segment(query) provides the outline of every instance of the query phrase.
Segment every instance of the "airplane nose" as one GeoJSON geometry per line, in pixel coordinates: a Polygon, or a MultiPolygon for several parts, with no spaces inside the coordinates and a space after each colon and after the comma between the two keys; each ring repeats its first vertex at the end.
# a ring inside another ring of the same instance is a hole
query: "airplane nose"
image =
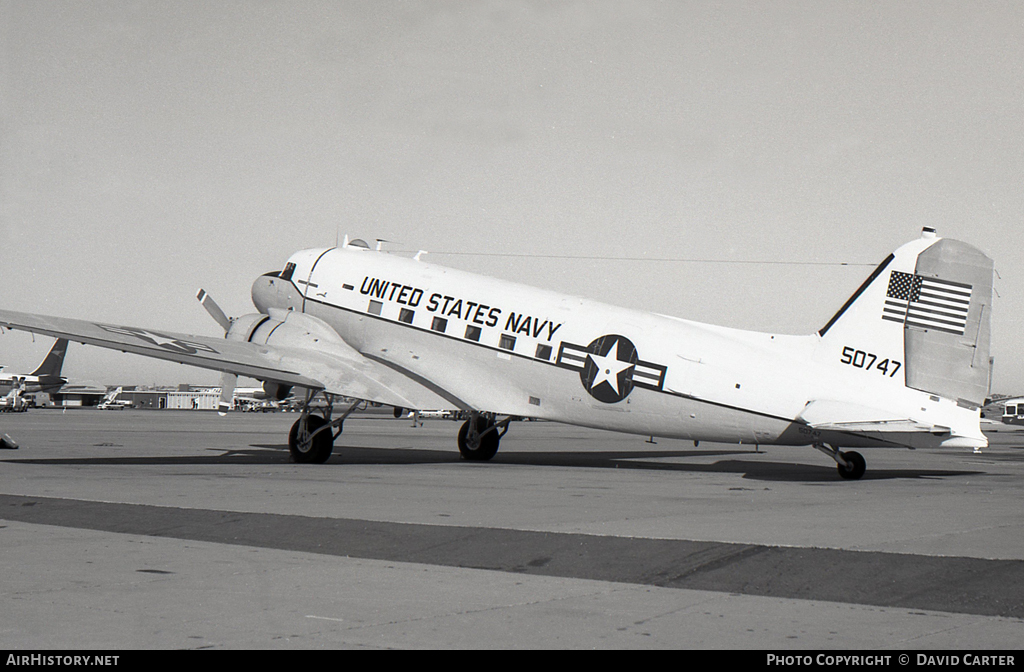
{"type": "Polygon", "coordinates": [[[255,280],[251,289],[251,295],[253,303],[260,313],[267,314],[270,308],[289,309],[295,309],[299,307],[295,302],[302,300],[292,283],[283,280],[275,272],[262,275],[255,280]]]}
{"type": "Polygon", "coordinates": [[[260,313],[265,314],[270,306],[269,301],[271,293],[270,274],[264,274],[255,280],[251,289],[251,297],[254,305],[260,313]]]}

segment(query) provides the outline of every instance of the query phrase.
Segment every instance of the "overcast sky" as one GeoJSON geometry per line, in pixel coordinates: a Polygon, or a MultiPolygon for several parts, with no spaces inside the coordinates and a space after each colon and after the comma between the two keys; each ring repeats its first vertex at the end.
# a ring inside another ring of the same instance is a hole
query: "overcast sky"
{"type": "MultiPolygon", "coordinates": [[[[204,286],[231,316],[253,311],[248,291],[256,275],[279,268],[295,249],[333,245],[338,236],[387,239],[394,251],[429,250],[427,260],[627,306],[736,327],[786,333],[810,333],[822,327],[880,260],[927,225],[983,249],[998,268],[993,318],[994,392],[1024,392],[1021,328],[1024,288],[1024,4],[1018,1],[602,2],[391,2],[0,0],[0,277],[3,308],[211,335],[220,331],[193,297],[204,286]]],[[[217,383],[218,374],[72,344],[64,375],[106,383],[217,383]]],[[[0,336],[0,362],[21,373],[33,369],[53,340],[14,331],[0,336]]]]}

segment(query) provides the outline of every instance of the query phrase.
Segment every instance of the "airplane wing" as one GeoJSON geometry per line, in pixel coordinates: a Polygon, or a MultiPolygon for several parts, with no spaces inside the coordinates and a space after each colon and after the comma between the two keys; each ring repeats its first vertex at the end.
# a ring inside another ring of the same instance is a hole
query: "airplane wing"
{"type": "Polygon", "coordinates": [[[339,339],[325,349],[269,345],[72,319],[0,310],[0,326],[165,360],[291,386],[296,386],[389,405],[410,408],[432,408],[456,410],[457,406],[437,393],[397,371],[365,357],[339,339]]]}

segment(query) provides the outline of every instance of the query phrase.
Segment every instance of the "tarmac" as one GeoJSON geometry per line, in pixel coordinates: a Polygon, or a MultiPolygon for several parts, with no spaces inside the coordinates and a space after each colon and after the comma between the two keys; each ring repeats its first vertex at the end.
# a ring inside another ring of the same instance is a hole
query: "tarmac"
{"type": "Polygon", "coordinates": [[[868,473],[859,481],[840,480],[832,460],[810,447],[763,447],[656,440],[540,422],[514,422],[490,463],[462,462],[455,445],[456,422],[353,415],[325,465],[292,464],[285,439],[296,414],[36,409],[0,416],[0,427],[20,448],[0,451],[1,648],[6,650],[259,649],[692,649],[958,651],[1018,650],[1024,642],[1024,432],[993,424],[985,451],[867,449],[868,473]]]}

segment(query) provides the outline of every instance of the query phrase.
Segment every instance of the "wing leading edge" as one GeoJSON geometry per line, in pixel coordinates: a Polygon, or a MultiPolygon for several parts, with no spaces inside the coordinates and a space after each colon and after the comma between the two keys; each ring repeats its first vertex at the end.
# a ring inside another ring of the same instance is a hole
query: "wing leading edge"
{"type": "Polygon", "coordinates": [[[327,350],[261,344],[132,327],[4,310],[0,310],[0,326],[111,349],[291,386],[296,386],[389,405],[413,408],[454,408],[451,403],[429,389],[392,369],[366,358],[338,338],[327,350]]]}

